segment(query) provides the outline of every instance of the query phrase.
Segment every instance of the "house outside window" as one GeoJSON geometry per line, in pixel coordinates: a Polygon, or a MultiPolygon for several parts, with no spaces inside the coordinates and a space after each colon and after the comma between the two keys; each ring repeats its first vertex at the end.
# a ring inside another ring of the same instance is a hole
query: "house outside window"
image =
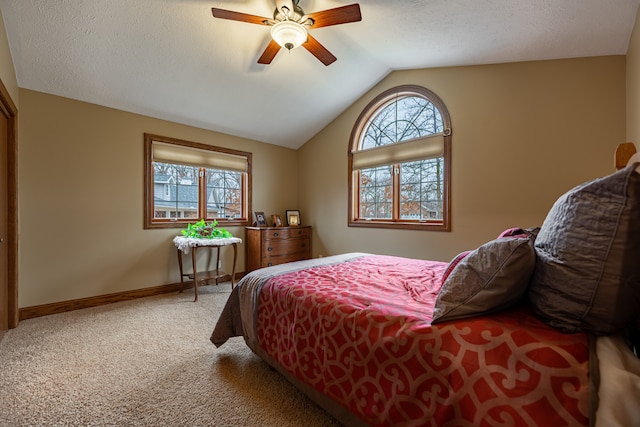
{"type": "Polygon", "coordinates": [[[349,153],[349,226],[361,227],[396,228],[450,231],[451,121],[447,110],[441,99],[428,89],[419,86],[407,85],[388,90],[376,97],[363,111],[356,122],[351,135],[349,153]]]}
{"type": "Polygon", "coordinates": [[[217,221],[221,226],[240,225],[248,225],[250,208],[251,153],[153,135],[145,134],[145,228],[160,228],[183,227],[188,223],[204,219],[208,221],[217,221]]]}

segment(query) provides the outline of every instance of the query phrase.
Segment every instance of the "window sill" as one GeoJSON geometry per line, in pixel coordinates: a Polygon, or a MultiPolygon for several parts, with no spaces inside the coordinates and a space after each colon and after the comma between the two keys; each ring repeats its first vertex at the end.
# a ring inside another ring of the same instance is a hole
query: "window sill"
{"type": "Polygon", "coordinates": [[[409,222],[384,221],[378,220],[351,220],[348,224],[349,227],[377,228],[396,229],[418,230],[427,231],[443,231],[447,232],[451,231],[450,225],[444,221],[409,222]]]}

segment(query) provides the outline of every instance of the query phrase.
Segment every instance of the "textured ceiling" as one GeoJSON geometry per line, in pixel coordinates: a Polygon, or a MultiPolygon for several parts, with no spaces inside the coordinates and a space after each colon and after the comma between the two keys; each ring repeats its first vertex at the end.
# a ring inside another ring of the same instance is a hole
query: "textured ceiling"
{"type": "MultiPolygon", "coordinates": [[[[274,0],[234,0],[220,1],[186,0],[0,0],[0,6],[20,87],[52,94],[292,148],[301,146],[392,70],[606,55],[626,53],[640,0],[360,0],[362,22],[312,29],[310,33],[339,59],[327,68],[304,49],[281,50],[269,66],[255,63],[269,41],[269,27],[212,18],[211,6],[268,17],[273,15],[274,0]]],[[[300,0],[300,6],[308,13],[351,4],[358,0],[300,0]]]]}

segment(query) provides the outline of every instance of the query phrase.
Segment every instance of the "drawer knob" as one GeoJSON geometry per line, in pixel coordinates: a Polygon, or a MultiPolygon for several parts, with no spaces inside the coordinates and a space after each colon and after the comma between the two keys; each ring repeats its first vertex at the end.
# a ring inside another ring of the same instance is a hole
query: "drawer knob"
{"type": "Polygon", "coordinates": [[[273,265],[270,261],[268,264],[267,262],[267,266],[269,266],[269,267],[273,265]]]}
{"type": "Polygon", "coordinates": [[[278,232],[274,232],[273,236],[274,234],[274,237],[276,237],[280,234],[278,232]]]}
{"type": "Polygon", "coordinates": [[[272,247],[268,247],[267,250],[268,251],[272,251],[272,247]]]}

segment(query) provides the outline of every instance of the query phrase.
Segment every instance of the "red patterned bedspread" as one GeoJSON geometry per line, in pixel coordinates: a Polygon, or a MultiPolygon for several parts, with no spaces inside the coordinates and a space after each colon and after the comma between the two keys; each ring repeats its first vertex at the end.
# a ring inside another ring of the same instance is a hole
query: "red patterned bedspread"
{"type": "Polygon", "coordinates": [[[342,405],[369,425],[400,426],[563,426],[588,425],[589,411],[588,337],[584,334],[566,335],[548,327],[534,317],[527,307],[520,307],[501,313],[431,326],[430,321],[446,263],[375,255],[359,258],[343,263],[296,271],[271,278],[263,285],[258,304],[258,340],[262,349],[294,376],[342,405]]]}

